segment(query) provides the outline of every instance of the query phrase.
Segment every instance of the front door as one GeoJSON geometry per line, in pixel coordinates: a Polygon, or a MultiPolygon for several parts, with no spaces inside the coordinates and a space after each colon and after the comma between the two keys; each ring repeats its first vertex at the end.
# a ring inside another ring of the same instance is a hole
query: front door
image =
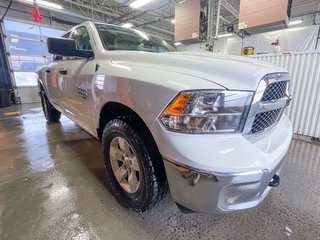
{"type": "MultiPolygon", "coordinates": [[[[93,134],[93,125],[89,102],[91,96],[88,92],[88,82],[90,75],[92,76],[96,65],[94,61],[96,60],[76,57],[68,57],[64,60],[56,62],[57,66],[54,67],[54,72],[52,75],[56,80],[57,90],[56,92],[58,100],[57,104],[63,108],[65,112],[63,113],[75,122],[87,131],[93,134]]],[[[73,31],[70,38],[75,40],[77,48],[83,50],[92,50],[90,42],[89,34],[85,26],[80,26],[73,31]]]]}
{"type": "MultiPolygon", "coordinates": [[[[95,68],[95,64],[93,59],[89,59],[74,57],[70,58],[67,58],[64,65],[60,65],[58,70],[58,74],[61,79],[63,100],[61,103],[66,112],[65,114],[83,128],[89,132],[92,132],[92,120],[90,108],[89,103],[89,97],[88,88],[89,90],[88,83],[89,76],[93,73],[95,68]]],[[[73,31],[71,38],[75,40],[77,48],[83,50],[92,50],[90,42],[89,34],[85,26],[80,26],[73,31]]]]}

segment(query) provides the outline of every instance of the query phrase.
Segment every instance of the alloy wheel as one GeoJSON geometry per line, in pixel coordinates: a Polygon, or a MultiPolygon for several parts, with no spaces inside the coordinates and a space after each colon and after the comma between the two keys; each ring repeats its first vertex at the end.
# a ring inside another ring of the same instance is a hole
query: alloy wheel
{"type": "Polygon", "coordinates": [[[135,193],[139,189],[140,183],[140,168],[137,157],[132,146],[122,137],[116,137],[111,141],[110,150],[110,161],[113,173],[116,179],[122,188],[127,192],[131,194],[135,193]]]}

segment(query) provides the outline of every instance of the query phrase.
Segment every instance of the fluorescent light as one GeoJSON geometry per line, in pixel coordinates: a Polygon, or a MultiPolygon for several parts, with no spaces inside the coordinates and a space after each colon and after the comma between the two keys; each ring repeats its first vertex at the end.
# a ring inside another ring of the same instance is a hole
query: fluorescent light
{"type": "MultiPolygon", "coordinates": [[[[58,9],[62,9],[63,7],[61,5],[57,4],[42,0],[36,0],[37,4],[41,7],[49,8],[58,9]]],[[[25,0],[21,2],[26,2],[30,4],[34,4],[34,0],[25,0]]]]}
{"type": "Polygon", "coordinates": [[[152,1],[153,0],[138,0],[134,1],[134,2],[130,4],[130,7],[134,8],[138,8],[152,1]]]}
{"type": "Polygon", "coordinates": [[[176,42],[175,41],[174,45],[178,46],[183,44],[180,42],[176,42]]]}
{"type": "Polygon", "coordinates": [[[134,27],[133,26],[133,24],[131,23],[124,23],[126,24],[122,24],[121,27],[128,28],[134,27]]]}
{"type": "Polygon", "coordinates": [[[295,21],[290,21],[288,25],[292,26],[293,25],[297,25],[302,23],[304,21],[302,20],[297,20],[295,21]]]}
{"type": "Polygon", "coordinates": [[[175,19],[172,19],[171,22],[173,24],[175,24],[175,19]]]}
{"type": "Polygon", "coordinates": [[[228,34],[224,34],[218,35],[218,38],[221,38],[230,36],[234,35],[231,33],[226,33],[228,34]]]}

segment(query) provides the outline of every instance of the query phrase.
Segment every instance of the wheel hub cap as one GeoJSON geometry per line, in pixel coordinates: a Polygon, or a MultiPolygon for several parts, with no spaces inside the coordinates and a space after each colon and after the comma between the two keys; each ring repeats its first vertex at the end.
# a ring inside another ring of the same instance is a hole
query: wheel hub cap
{"type": "Polygon", "coordinates": [[[133,148],[124,138],[120,137],[116,137],[111,141],[110,150],[110,161],[113,173],[115,177],[120,185],[126,192],[131,193],[135,193],[139,189],[140,183],[140,167],[135,152],[133,148]]]}

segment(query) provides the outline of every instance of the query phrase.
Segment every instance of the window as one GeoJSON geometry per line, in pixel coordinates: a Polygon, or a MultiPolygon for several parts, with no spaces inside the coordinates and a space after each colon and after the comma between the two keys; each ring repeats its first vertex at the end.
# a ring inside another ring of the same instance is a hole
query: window
{"type": "Polygon", "coordinates": [[[9,50],[10,54],[13,55],[20,55],[39,56],[43,56],[43,52],[42,45],[40,41],[25,40],[23,39],[10,37],[8,40],[9,50]]]}
{"type": "Polygon", "coordinates": [[[14,76],[17,83],[19,87],[28,86],[35,86],[37,85],[37,81],[38,77],[37,73],[33,72],[14,72],[14,76]]]}
{"type": "Polygon", "coordinates": [[[65,33],[63,32],[65,31],[50,28],[40,27],[41,29],[41,35],[42,33],[41,39],[45,41],[47,41],[47,38],[50,37],[55,37],[60,36],[65,33]]]}
{"type": "Polygon", "coordinates": [[[90,43],[90,39],[89,34],[87,30],[83,25],[82,27],[76,28],[73,33],[71,38],[75,40],[76,45],[77,49],[82,50],[92,50],[90,43]]]}
{"type": "Polygon", "coordinates": [[[11,57],[12,66],[14,71],[27,72],[34,72],[38,70],[42,67],[46,65],[48,62],[48,58],[46,57],[38,56],[14,55],[11,57]]]}
{"type": "Polygon", "coordinates": [[[140,51],[157,52],[161,52],[176,51],[178,50],[165,41],[159,38],[154,36],[135,29],[129,29],[121,27],[102,24],[96,24],[96,26],[103,44],[107,50],[125,50],[140,51]]]}
{"type": "Polygon", "coordinates": [[[5,24],[6,34],[11,38],[21,38],[33,40],[40,40],[40,31],[39,26],[25,23],[22,23],[14,21],[8,20],[4,20],[5,24]]]}
{"type": "Polygon", "coordinates": [[[71,33],[72,32],[68,32],[62,36],[60,37],[65,38],[69,38],[71,33]]]}
{"type": "MultiPolygon", "coordinates": [[[[4,20],[6,32],[5,37],[8,48],[7,51],[10,52],[10,58],[17,87],[24,86],[36,86],[37,82],[37,76],[36,71],[40,68],[48,64],[49,60],[50,62],[51,55],[48,51],[46,42],[48,37],[57,37],[63,35],[64,31],[56,29],[43,27],[38,25],[18,22],[9,20],[4,20]]],[[[70,31],[68,34],[70,35],[70,31]]]]}

